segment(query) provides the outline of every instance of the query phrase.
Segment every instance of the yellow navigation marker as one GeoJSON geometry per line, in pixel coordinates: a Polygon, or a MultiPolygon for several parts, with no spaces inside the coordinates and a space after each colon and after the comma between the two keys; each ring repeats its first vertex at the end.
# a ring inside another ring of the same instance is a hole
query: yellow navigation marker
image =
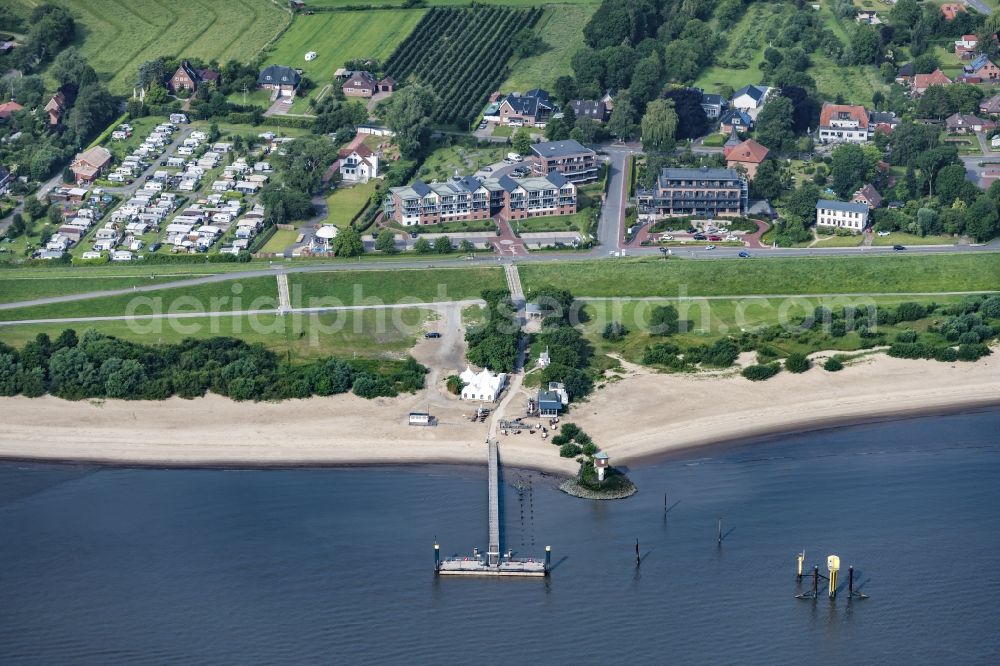
{"type": "Polygon", "coordinates": [[[840,568],[840,558],[835,555],[829,555],[827,563],[829,574],[829,597],[833,599],[836,595],[837,581],[837,574],[840,568]]]}

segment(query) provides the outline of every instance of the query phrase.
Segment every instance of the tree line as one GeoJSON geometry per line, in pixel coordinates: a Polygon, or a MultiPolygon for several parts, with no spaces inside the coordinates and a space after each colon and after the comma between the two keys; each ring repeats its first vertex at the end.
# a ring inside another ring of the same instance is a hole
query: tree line
{"type": "Polygon", "coordinates": [[[423,387],[427,369],[411,358],[404,361],[348,361],[330,357],[299,364],[283,363],[278,355],[262,345],[226,337],[187,339],[179,343],[153,346],[124,340],[90,329],[78,337],[74,329],[66,329],[54,340],[42,332],[19,350],[0,342],[0,395],[20,395],[35,397],[48,393],[69,400],[104,398],[162,400],[175,395],[184,398],[200,397],[210,392],[241,401],[279,400],[331,395],[351,391],[364,398],[396,395],[401,392],[413,392],[423,387]]]}

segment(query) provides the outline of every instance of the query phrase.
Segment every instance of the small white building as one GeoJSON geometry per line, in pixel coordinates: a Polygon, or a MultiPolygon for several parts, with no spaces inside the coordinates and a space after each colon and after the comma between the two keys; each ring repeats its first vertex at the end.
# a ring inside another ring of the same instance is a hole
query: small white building
{"type": "Polygon", "coordinates": [[[508,378],[505,373],[494,374],[486,368],[477,374],[468,367],[461,373],[460,378],[463,382],[462,395],[462,400],[473,400],[487,402],[494,402],[499,398],[508,378]]]}
{"type": "Polygon", "coordinates": [[[844,202],[828,200],[819,200],[816,205],[816,223],[818,227],[842,228],[858,233],[864,230],[868,224],[869,208],[866,204],[851,202],[844,202]]]}

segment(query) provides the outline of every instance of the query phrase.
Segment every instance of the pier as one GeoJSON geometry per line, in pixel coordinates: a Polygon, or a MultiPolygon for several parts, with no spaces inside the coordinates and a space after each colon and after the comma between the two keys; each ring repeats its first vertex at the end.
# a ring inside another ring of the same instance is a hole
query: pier
{"type": "Polygon", "coordinates": [[[501,548],[500,503],[500,480],[499,449],[497,441],[491,438],[488,442],[488,526],[489,541],[485,557],[476,549],[470,557],[456,557],[441,559],[439,546],[435,543],[435,571],[441,575],[509,576],[522,577],[544,577],[549,573],[550,548],[546,547],[544,559],[534,558],[515,558],[513,552],[503,553],[501,548]]]}

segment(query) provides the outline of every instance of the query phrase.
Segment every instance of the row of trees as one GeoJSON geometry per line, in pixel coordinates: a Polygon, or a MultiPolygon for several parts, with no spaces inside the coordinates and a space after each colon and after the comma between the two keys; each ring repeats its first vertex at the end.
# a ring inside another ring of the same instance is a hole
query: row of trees
{"type": "Polygon", "coordinates": [[[593,392],[593,382],[590,370],[594,355],[593,348],[583,335],[573,324],[573,314],[582,312],[570,292],[548,286],[533,289],[528,295],[529,302],[538,303],[547,313],[533,341],[537,348],[545,348],[549,351],[550,364],[541,371],[541,379],[543,387],[550,382],[561,382],[572,400],[577,400],[593,392]]]}
{"type": "Polygon", "coordinates": [[[483,323],[469,328],[466,332],[465,339],[468,345],[466,356],[469,362],[479,367],[488,368],[494,372],[512,372],[515,368],[520,337],[520,328],[516,319],[514,306],[507,290],[484,290],[481,295],[486,302],[486,317],[483,323]]]}
{"type": "Polygon", "coordinates": [[[0,395],[22,395],[33,397],[48,393],[72,400],[103,397],[126,399],[165,399],[174,395],[186,398],[200,397],[210,391],[237,400],[279,400],[340,393],[352,391],[362,397],[392,396],[422,388],[427,369],[410,358],[405,361],[380,364],[376,370],[367,363],[327,358],[300,365],[282,364],[276,354],[261,345],[223,337],[201,340],[189,339],[177,344],[153,346],[126,341],[91,330],[78,337],[75,331],[67,329],[54,340],[42,333],[19,350],[0,343],[0,395]]]}
{"type": "Polygon", "coordinates": [[[535,23],[541,15],[542,8],[523,9],[491,6],[487,7],[455,8],[435,7],[428,11],[407,39],[402,42],[385,64],[386,71],[400,82],[410,78],[435,90],[439,101],[432,109],[430,120],[436,123],[466,125],[471,122],[488,95],[502,81],[505,65],[512,53],[512,37],[535,23]]]}

